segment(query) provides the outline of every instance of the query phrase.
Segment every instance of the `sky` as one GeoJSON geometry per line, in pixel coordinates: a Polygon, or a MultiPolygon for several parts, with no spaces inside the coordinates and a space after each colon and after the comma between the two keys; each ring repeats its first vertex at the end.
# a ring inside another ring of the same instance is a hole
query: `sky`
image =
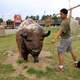
{"type": "MultiPolygon", "coordinates": [[[[78,5],[80,5],[80,0],[5,0],[0,0],[0,17],[2,17],[4,19],[13,19],[13,17],[15,14],[19,14],[22,16],[22,20],[23,19],[27,16],[35,15],[33,16],[39,15],[41,17],[43,15],[53,15],[55,12],[55,14],[59,13],[60,9],[65,8],[69,9],[71,7],[78,5]],[[69,5],[69,1],[70,1],[70,7],[69,5]]],[[[72,16],[75,17],[80,17],[80,7],[79,7],[75,9],[74,9],[72,13],[72,16]]]]}

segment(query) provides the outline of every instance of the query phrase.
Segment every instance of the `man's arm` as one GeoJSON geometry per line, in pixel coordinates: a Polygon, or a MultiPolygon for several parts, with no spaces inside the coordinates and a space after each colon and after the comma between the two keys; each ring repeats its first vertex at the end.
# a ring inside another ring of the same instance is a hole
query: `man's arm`
{"type": "Polygon", "coordinates": [[[55,33],[53,37],[54,37],[51,42],[54,42],[52,43],[56,42],[56,41],[60,36],[62,32],[62,28],[57,32],[55,33]]]}

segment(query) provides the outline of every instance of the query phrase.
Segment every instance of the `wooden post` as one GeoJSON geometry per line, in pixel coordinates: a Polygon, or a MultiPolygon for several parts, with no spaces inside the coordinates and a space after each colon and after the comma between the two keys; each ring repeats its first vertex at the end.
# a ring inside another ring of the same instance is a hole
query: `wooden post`
{"type": "Polygon", "coordinates": [[[0,37],[3,36],[5,36],[5,29],[3,25],[1,23],[0,28],[0,37]]]}

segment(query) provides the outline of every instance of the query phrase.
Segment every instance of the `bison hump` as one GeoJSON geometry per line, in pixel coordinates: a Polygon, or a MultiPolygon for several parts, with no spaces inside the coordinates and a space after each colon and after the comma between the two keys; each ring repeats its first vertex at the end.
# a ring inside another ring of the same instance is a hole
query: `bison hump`
{"type": "Polygon", "coordinates": [[[20,25],[17,30],[18,31],[22,29],[26,29],[24,28],[29,29],[33,29],[34,30],[39,29],[43,29],[43,27],[41,26],[33,20],[29,18],[29,19],[23,21],[20,25]]]}

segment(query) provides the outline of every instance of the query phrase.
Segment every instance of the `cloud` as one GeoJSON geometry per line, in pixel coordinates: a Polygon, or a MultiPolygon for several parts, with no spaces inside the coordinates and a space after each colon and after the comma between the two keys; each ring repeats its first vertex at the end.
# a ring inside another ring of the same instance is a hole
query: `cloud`
{"type": "MultiPolygon", "coordinates": [[[[30,15],[28,16],[33,15],[38,15],[42,16],[44,14],[51,14],[51,15],[55,13],[59,13],[59,10],[62,8],[67,8],[68,10],[69,6],[69,2],[68,1],[70,0],[1,0],[0,3],[0,14],[5,16],[7,19],[8,16],[12,18],[13,15],[16,14],[21,14],[21,16],[25,17],[26,15],[30,15]]],[[[73,6],[78,4],[79,2],[80,4],[80,0],[71,0],[71,5],[73,6]]],[[[75,13],[77,14],[78,12],[77,11],[75,12],[73,10],[75,16],[75,13]]]]}

